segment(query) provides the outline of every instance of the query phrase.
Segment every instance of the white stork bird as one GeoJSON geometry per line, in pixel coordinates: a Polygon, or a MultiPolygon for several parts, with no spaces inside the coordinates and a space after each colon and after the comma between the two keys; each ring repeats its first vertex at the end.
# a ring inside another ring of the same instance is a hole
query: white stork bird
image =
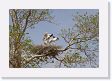
{"type": "Polygon", "coordinates": [[[43,37],[43,41],[45,45],[53,45],[55,41],[56,43],[57,39],[58,41],[59,39],[60,38],[53,36],[53,34],[49,34],[46,32],[43,37]]]}

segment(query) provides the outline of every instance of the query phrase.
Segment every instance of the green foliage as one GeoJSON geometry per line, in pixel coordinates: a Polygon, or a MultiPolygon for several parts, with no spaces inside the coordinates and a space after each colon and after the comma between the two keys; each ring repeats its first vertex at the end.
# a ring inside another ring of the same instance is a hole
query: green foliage
{"type": "MultiPolygon", "coordinates": [[[[10,22],[12,22],[9,26],[9,32],[10,48],[10,64],[11,64],[10,66],[15,68],[19,68],[22,67],[23,64],[21,63],[24,63],[25,58],[21,56],[25,56],[25,54],[23,54],[23,51],[27,53],[28,53],[33,46],[32,42],[33,41],[25,36],[30,33],[26,33],[26,31],[28,28],[32,28],[35,24],[37,24],[42,21],[46,21],[50,22],[52,19],[52,15],[51,17],[48,9],[10,9],[9,12],[10,15],[9,15],[12,21],[10,22]],[[15,63],[14,61],[15,59],[15,63]]],[[[30,56],[29,53],[28,56],[30,56]]]]}
{"type": "Polygon", "coordinates": [[[99,34],[99,14],[97,13],[94,15],[88,15],[87,12],[83,15],[80,15],[78,14],[74,16],[73,15],[74,27],[65,29],[61,29],[61,31],[60,35],[67,44],[68,45],[67,48],[69,50],[65,50],[67,51],[67,54],[65,52],[64,61],[64,65],[67,67],[74,67],[75,64],[80,63],[78,64],[82,63],[86,65],[87,66],[89,66],[88,63],[89,61],[90,65],[90,67],[97,67],[96,59],[98,59],[98,50],[99,34]],[[71,50],[70,54],[68,51],[71,50]]]}
{"type": "Polygon", "coordinates": [[[85,35],[86,34],[87,35],[88,33],[89,38],[91,35],[92,36],[96,35],[94,36],[98,35],[99,27],[99,15],[97,12],[96,15],[90,15],[88,16],[87,12],[86,14],[77,16],[78,17],[74,17],[73,21],[74,20],[75,23],[76,21],[75,25],[81,34],[85,35]],[[89,35],[90,35],[90,36],[89,36],[89,35]]]}

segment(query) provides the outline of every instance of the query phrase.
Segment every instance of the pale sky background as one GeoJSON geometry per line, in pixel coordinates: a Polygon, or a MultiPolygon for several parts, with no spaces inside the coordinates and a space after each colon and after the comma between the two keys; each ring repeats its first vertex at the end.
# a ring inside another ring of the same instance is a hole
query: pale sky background
{"type": "Polygon", "coordinates": [[[59,34],[61,29],[64,28],[74,27],[73,26],[74,24],[72,20],[74,14],[75,16],[78,11],[79,14],[83,14],[82,15],[87,12],[89,14],[87,15],[92,15],[97,14],[95,13],[99,11],[95,9],[53,9],[51,15],[55,16],[54,21],[55,19],[55,23],[59,24],[58,25],[51,23],[45,22],[41,22],[38,24],[36,24],[34,29],[31,29],[27,30],[29,33],[30,38],[32,39],[34,44],[41,44],[44,42],[42,41],[43,35],[45,32],[52,33],[57,37],[58,37],[61,39],[55,43],[59,44],[57,45],[65,46],[65,44],[63,40],[63,38],[62,40],[59,36],[58,34],[59,34]]]}

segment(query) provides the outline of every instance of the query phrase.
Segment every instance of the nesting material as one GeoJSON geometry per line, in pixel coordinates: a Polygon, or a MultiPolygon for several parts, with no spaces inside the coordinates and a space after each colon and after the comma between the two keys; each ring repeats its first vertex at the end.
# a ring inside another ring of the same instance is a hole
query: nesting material
{"type": "Polygon", "coordinates": [[[59,51],[60,53],[59,49],[61,49],[61,46],[49,45],[50,46],[41,45],[37,45],[33,47],[32,47],[31,51],[33,54],[40,55],[53,56],[58,55],[59,51]]]}

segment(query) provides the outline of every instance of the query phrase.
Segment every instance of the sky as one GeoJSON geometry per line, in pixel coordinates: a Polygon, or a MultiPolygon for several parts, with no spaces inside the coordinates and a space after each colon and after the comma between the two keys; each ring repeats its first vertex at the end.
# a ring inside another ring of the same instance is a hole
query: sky
{"type": "Polygon", "coordinates": [[[73,27],[74,24],[72,20],[74,14],[75,16],[77,13],[78,11],[78,13],[83,15],[83,14],[87,12],[89,14],[87,15],[92,15],[96,13],[97,12],[99,11],[95,9],[53,9],[51,15],[55,16],[54,19],[54,20],[56,24],[51,23],[47,22],[41,22],[37,24],[36,24],[34,29],[28,29],[27,32],[29,32],[29,35],[28,35],[32,40],[34,44],[43,44],[43,43],[42,39],[45,32],[51,33],[55,35],[54,36],[59,38],[59,40],[55,43],[58,45],[65,46],[64,40],[60,38],[59,34],[61,29],[64,28],[69,28],[73,27]]]}

